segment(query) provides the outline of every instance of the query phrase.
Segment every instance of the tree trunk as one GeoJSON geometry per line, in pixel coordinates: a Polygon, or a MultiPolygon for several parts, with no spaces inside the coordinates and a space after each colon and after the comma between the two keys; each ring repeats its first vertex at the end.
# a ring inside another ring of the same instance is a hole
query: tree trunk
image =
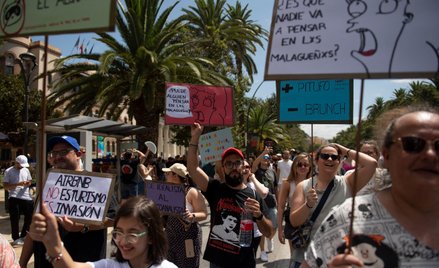
{"type": "Polygon", "coordinates": [[[137,135],[137,141],[139,144],[139,149],[143,151],[146,149],[144,145],[145,141],[153,141],[157,146],[158,138],[158,130],[160,115],[160,111],[152,107],[149,110],[145,105],[142,98],[140,98],[132,102],[132,106],[133,115],[137,125],[146,127],[146,132],[137,135]]]}

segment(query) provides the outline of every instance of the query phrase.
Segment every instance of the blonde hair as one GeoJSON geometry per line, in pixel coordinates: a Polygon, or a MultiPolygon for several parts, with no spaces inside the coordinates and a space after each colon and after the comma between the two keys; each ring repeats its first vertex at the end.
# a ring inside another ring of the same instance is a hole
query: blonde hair
{"type": "Polygon", "coordinates": [[[305,153],[300,153],[295,157],[291,166],[290,174],[289,175],[287,179],[289,182],[295,181],[299,178],[298,177],[297,169],[299,161],[303,159],[307,159],[310,165],[308,173],[307,173],[305,178],[307,178],[311,176],[312,172],[312,159],[309,154],[305,153]]]}

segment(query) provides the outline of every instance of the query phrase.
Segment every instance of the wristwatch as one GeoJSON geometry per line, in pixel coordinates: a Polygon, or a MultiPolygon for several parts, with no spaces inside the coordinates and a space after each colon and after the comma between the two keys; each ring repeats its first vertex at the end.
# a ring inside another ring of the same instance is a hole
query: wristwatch
{"type": "Polygon", "coordinates": [[[87,233],[89,230],[89,226],[86,224],[85,223],[81,231],[79,232],[83,233],[87,233]]]}

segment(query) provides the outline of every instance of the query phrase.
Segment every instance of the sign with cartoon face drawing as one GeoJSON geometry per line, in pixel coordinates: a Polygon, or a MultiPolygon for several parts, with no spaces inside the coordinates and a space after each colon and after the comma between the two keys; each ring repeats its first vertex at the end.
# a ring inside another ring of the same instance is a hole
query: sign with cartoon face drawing
{"type": "Polygon", "coordinates": [[[203,125],[224,126],[229,126],[233,125],[233,91],[231,87],[212,86],[170,83],[166,83],[165,124],[182,125],[190,125],[197,122],[203,125]]]}
{"type": "Polygon", "coordinates": [[[437,29],[439,22],[439,0],[421,0],[417,1],[401,0],[275,0],[270,38],[265,71],[265,80],[308,79],[386,78],[430,78],[439,75],[439,35],[437,29]]]}

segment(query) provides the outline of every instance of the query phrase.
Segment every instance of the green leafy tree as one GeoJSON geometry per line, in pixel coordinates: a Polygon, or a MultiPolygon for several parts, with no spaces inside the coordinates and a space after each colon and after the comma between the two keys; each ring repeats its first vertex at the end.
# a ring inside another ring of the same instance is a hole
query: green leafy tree
{"type": "MultiPolygon", "coordinates": [[[[439,87],[438,89],[439,82],[436,78],[430,81],[414,82],[410,83],[410,89],[404,89],[402,88],[393,90],[393,98],[386,101],[379,97],[375,99],[375,103],[367,107],[369,114],[367,115],[367,119],[362,121],[361,139],[376,139],[374,131],[374,128],[376,120],[382,113],[395,108],[413,104],[428,104],[433,107],[439,107],[439,87]]],[[[334,137],[333,141],[350,147],[355,149],[355,137],[357,129],[356,124],[340,132],[334,137]]]]}
{"type": "MultiPolygon", "coordinates": [[[[0,112],[3,117],[0,121],[0,131],[6,133],[11,133],[11,136],[16,137],[16,146],[23,142],[24,129],[23,125],[25,106],[25,90],[24,83],[20,75],[12,76],[7,76],[3,74],[0,74],[0,112]]],[[[42,95],[40,91],[36,90],[31,90],[29,96],[29,122],[38,122],[39,120],[42,95]]]]}
{"type": "Polygon", "coordinates": [[[248,5],[244,6],[238,1],[233,5],[226,4],[226,0],[195,0],[195,5],[183,9],[184,14],[182,18],[188,22],[188,26],[192,36],[197,40],[197,47],[202,49],[201,53],[207,57],[217,62],[216,70],[229,78],[233,81],[234,92],[235,114],[236,121],[235,132],[238,137],[242,137],[245,133],[243,128],[245,120],[244,98],[245,94],[250,88],[250,84],[253,80],[253,76],[257,71],[257,67],[252,58],[255,54],[258,46],[262,47],[264,39],[268,36],[267,32],[259,25],[254,22],[251,18],[252,12],[248,7],[248,5]]]}
{"type": "Polygon", "coordinates": [[[99,33],[98,41],[108,46],[109,49],[101,54],[78,54],[69,56],[60,60],[57,64],[56,71],[62,73],[63,78],[50,98],[56,101],[57,106],[66,105],[70,113],[91,114],[98,104],[98,115],[103,116],[108,113],[116,120],[126,108],[130,117],[135,119],[137,124],[147,127],[147,133],[138,135],[140,145],[146,140],[157,142],[159,118],[163,111],[165,98],[164,93],[164,85],[165,81],[180,82],[196,82],[202,84],[209,84],[226,85],[228,80],[214,71],[212,62],[202,57],[191,57],[183,56],[182,51],[191,43],[181,43],[177,42],[180,31],[184,29],[184,24],[180,18],[170,20],[170,15],[178,2],[161,11],[164,0],[125,0],[126,7],[119,3],[116,18],[116,27],[121,36],[120,41],[106,33],[99,33]],[[82,61],[78,63],[71,63],[73,59],[82,61]]]}

